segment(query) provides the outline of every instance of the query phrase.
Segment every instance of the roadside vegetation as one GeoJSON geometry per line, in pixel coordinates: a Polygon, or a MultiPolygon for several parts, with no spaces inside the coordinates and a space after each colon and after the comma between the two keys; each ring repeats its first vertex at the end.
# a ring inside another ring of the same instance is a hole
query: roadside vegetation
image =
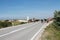
{"type": "Polygon", "coordinates": [[[0,28],[11,27],[9,26],[14,26],[22,24],[25,24],[27,22],[20,22],[16,20],[12,21],[6,20],[0,20],[0,28]]]}
{"type": "Polygon", "coordinates": [[[10,26],[12,26],[12,23],[11,22],[7,22],[9,21],[7,20],[3,21],[0,21],[0,28],[4,28],[10,26]]]}
{"type": "Polygon", "coordinates": [[[0,20],[0,28],[10,27],[23,24],[27,23],[36,22],[41,21],[38,19],[36,19],[32,18],[34,19],[30,19],[26,22],[25,22],[21,21],[23,22],[16,20],[18,19],[12,20],[0,20]],[[33,21],[32,22],[32,20],[33,20],[33,21]]]}
{"type": "Polygon", "coordinates": [[[53,23],[48,26],[47,27],[42,35],[40,39],[43,40],[60,40],[60,11],[55,11],[54,14],[54,18],[53,23]]]}
{"type": "Polygon", "coordinates": [[[60,31],[55,28],[55,25],[54,27],[51,23],[45,30],[41,38],[41,40],[60,40],[60,31]]]}
{"type": "Polygon", "coordinates": [[[26,22],[20,22],[17,20],[15,20],[11,22],[12,24],[12,26],[14,26],[18,25],[28,23],[26,22]]]}

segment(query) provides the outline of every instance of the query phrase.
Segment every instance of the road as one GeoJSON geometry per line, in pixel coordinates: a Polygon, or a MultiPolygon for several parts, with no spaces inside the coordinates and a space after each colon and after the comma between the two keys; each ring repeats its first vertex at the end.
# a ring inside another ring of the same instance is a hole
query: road
{"type": "Polygon", "coordinates": [[[37,22],[32,22],[34,23],[29,23],[21,25],[11,27],[0,29],[0,40],[31,40],[31,39],[36,33],[45,23],[37,22]]]}

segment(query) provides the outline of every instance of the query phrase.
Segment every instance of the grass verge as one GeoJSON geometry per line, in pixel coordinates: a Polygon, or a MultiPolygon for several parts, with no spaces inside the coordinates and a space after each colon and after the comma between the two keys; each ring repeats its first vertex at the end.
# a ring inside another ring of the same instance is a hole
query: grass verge
{"type": "Polygon", "coordinates": [[[57,30],[51,23],[45,30],[42,36],[41,35],[41,40],[60,40],[60,30],[57,30]]]}

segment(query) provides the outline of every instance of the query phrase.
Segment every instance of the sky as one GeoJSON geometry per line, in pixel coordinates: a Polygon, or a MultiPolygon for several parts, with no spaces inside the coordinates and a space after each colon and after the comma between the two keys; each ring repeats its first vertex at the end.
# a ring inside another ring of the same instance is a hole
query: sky
{"type": "Polygon", "coordinates": [[[28,16],[31,18],[35,17],[36,18],[44,18],[53,17],[53,14],[55,10],[60,10],[60,0],[0,0],[0,19],[2,19],[7,18],[5,19],[11,18],[9,19],[16,18],[20,18],[18,19],[23,18],[24,18],[28,16]]]}

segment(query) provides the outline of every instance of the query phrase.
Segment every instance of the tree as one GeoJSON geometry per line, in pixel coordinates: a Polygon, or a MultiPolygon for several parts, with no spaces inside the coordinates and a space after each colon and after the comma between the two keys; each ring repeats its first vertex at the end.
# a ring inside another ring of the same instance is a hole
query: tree
{"type": "Polygon", "coordinates": [[[54,25],[55,27],[60,29],[60,11],[55,11],[54,14],[54,25]]]}

